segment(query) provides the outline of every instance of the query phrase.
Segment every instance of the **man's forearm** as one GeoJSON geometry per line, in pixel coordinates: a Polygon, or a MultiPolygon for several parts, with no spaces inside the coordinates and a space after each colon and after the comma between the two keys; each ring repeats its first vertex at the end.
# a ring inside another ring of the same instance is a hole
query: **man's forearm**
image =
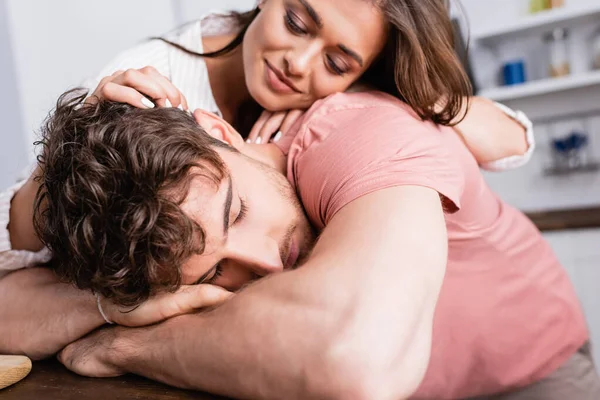
{"type": "Polygon", "coordinates": [[[60,283],[50,270],[44,268],[33,268],[14,272],[0,280],[0,340],[0,353],[9,354],[24,354],[34,359],[40,359],[53,355],[67,345],[102,325],[104,321],[97,309],[94,297],[91,293],[81,291],[70,285],[60,283]]]}
{"type": "Polygon", "coordinates": [[[219,308],[210,312],[178,317],[156,326],[138,329],[119,328],[114,345],[112,361],[118,369],[152,378],[179,387],[201,390],[238,398],[267,399],[271,398],[302,399],[318,398],[323,399],[337,397],[321,391],[336,379],[326,371],[332,364],[327,353],[331,346],[327,338],[332,338],[332,330],[337,329],[334,316],[328,315],[320,309],[317,298],[314,304],[296,302],[293,288],[286,284],[288,273],[271,278],[269,287],[282,289],[268,295],[257,285],[251,287],[219,308]],[[292,329],[282,329],[283,320],[292,329]],[[323,381],[323,385],[314,380],[318,375],[323,381]],[[289,295],[285,293],[286,289],[292,289],[289,295]],[[316,355],[322,355],[320,361],[316,355]]]}

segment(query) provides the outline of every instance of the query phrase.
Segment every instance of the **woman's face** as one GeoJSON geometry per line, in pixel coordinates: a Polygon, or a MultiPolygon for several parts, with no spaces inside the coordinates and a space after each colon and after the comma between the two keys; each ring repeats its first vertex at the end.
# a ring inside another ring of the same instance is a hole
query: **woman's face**
{"type": "Polygon", "coordinates": [[[262,0],[259,6],[261,11],[248,29],[243,41],[243,57],[246,83],[251,96],[265,109],[272,111],[309,108],[315,101],[337,92],[343,92],[364,73],[375,60],[384,47],[387,33],[384,17],[374,1],[358,0],[262,0]]]}

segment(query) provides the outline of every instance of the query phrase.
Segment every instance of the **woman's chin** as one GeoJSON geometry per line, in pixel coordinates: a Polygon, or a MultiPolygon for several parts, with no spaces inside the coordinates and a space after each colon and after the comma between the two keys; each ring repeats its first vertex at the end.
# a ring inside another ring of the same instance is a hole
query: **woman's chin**
{"type": "Polygon", "coordinates": [[[266,110],[273,112],[281,111],[291,109],[287,107],[290,102],[284,96],[280,96],[273,93],[267,88],[255,88],[258,90],[250,91],[252,97],[260,106],[266,110]]]}
{"type": "Polygon", "coordinates": [[[254,83],[256,84],[248,84],[249,93],[254,100],[264,109],[272,112],[285,111],[293,109],[304,109],[310,107],[311,103],[307,103],[304,99],[301,100],[297,98],[299,94],[281,95],[283,94],[274,93],[270,88],[265,85],[254,83]]]}

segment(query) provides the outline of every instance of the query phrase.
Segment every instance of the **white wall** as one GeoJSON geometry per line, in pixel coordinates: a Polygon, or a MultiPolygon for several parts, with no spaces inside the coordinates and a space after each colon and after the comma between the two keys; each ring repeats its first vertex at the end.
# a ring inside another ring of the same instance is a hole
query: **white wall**
{"type": "Polygon", "coordinates": [[[2,88],[2,96],[0,96],[0,119],[1,123],[0,130],[0,188],[4,188],[12,184],[11,178],[27,165],[27,159],[23,137],[22,120],[20,112],[20,97],[14,77],[15,71],[11,48],[10,34],[8,24],[8,17],[7,8],[5,2],[0,2],[0,88],[2,88]]]}
{"type": "MultiPolygon", "coordinates": [[[[109,0],[97,1],[63,0],[42,1],[36,0],[1,0],[0,9],[1,28],[0,51],[3,89],[5,79],[13,84],[18,94],[3,96],[0,111],[0,120],[14,119],[10,129],[3,123],[2,149],[12,156],[26,153],[31,161],[33,156],[32,143],[35,139],[35,134],[44,118],[53,107],[57,97],[67,89],[78,85],[87,77],[93,75],[118,53],[150,37],[162,34],[172,29],[185,21],[197,18],[212,9],[251,9],[255,4],[255,0],[222,0],[218,1],[194,0],[109,0]],[[15,102],[20,108],[4,106],[5,101],[15,102]],[[9,135],[17,140],[10,141],[4,138],[9,135]],[[13,73],[5,73],[11,64],[13,73]],[[12,48],[12,54],[8,49],[9,44],[12,48]]],[[[14,159],[0,154],[0,187],[6,187],[15,174],[14,159]]]]}

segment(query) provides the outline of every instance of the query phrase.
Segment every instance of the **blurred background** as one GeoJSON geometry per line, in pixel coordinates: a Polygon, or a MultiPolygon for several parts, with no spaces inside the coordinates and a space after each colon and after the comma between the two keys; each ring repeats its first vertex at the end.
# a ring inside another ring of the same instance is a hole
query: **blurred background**
{"type": "MultiPolygon", "coordinates": [[[[537,149],[531,162],[525,167],[512,172],[485,174],[489,184],[505,200],[528,213],[550,242],[571,276],[584,306],[596,345],[596,361],[600,361],[600,193],[600,0],[463,0],[452,5],[456,28],[462,35],[464,46],[458,45],[457,51],[464,55],[467,42],[470,49],[464,62],[469,69],[478,94],[502,102],[515,109],[523,110],[534,120],[537,149]]],[[[162,34],[187,21],[196,19],[213,9],[247,10],[254,6],[256,0],[105,0],[101,1],[61,0],[0,0],[0,127],[0,188],[6,188],[34,157],[33,145],[38,127],[61,93],[95,74],[118,53],[150,37],[162,34]]]]}

